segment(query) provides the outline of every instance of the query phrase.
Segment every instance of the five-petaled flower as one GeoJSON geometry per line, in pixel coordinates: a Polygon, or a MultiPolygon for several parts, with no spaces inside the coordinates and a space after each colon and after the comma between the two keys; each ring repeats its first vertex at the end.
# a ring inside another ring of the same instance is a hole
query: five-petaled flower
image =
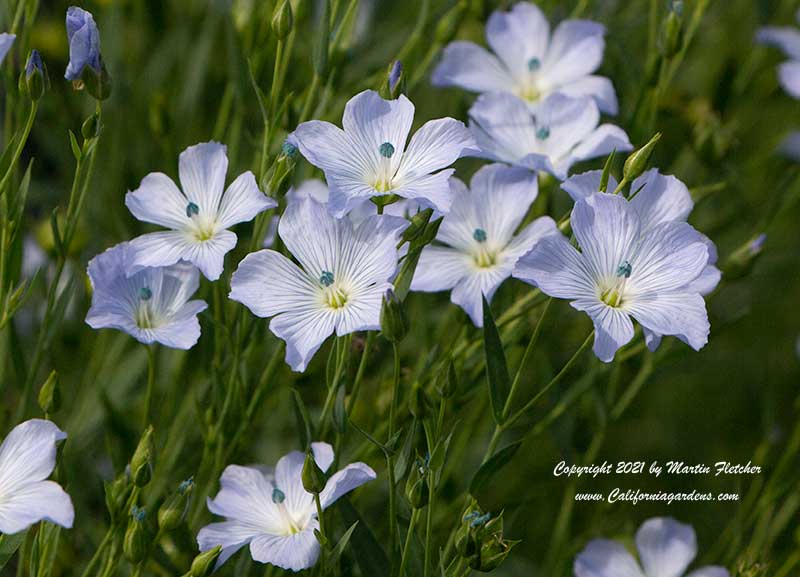
{"type": "MultiPolygon", "coordinates": [[[[258,468],[228,465],[220,478],[221,489],[215,498],[208,500],[208,508],[214,514],[226,517],[226,521],[210,524],[200,530],[197,539],[201,552],[222,545],[222,551],[217,562],[217,568],[241,548],[249,544],[250,554],[255,561],[271,564],[286,570],[299,571],[313,566],[318,558],[321,548],[313,531],[320,529],[313,495],[305,490],[301,477],[305,458],[304,452],[294,451],[280,458],[273,472],[266,473],[258,468]]],[[[320,506],[324,510],[344,495],[376,477],[375,472],[363,462],[350,464],[329,477],[320,495],[320,506]]],[[[334,456],[332,447],[326,443],[311,443],[315,462],[322,471],[327,471],[333,462],[334,456]]]]}
{"type": "Polygon", "coordinates": [[[14,43],[16,35],[8,33],[0,33],[0,64],[2,62],[14,43]]]}
{"type": "Polygon", "coordinates": [[[602,62],[605,44],[604,40],[605,28],[600,24],[585,20],[567,20],[559,24],[551,38],[549,23],[538,7],[532,3],[520,2],[508,12],[494,11],[486,26],[486,38],[495,55],[473,42],[454,41],[445,48],[442,60],[434,71],[431,82],[438,86],[458,86],[470,91],[480,93],[505,92],[519,97],[535,110],[536,105],[551,93],[558,92],[572,96],[590,96],[596,101],[601,111],[616,115],[618,107],[616,95],[611,80],[593,74],[602,62]]]}
{"type": "Polygon", "coordinates": [[[35,523],[45,520],[71,529],[74,519],[74,510],[70,497],[57,482],[47,480],[55,467],[56,457],[56,444],[68,436],[49,420],[33,419],[19,424],[9,433],[0,446],[0,534],[14,534],[26,529],[35,523]]]}
{"type": "Polygon", "coordinates": [[[451,301],[465,310],[475,325],[482,326],[482,296],[490,300],[503,281],[509,277],[518,258],[529,251],[544,236],[558,233],[555,223],[550,217],[540,217],[515,234],[538,192],[536,175],[525,169],[492,164],[477,171],[471,181],[469,190],[459,179],[451,178],[454,200],[451,210],[444,218],[437,235],[437,240],[448,246],[428,246],[423,251],[411,286],[412,290],[429,292],[451,290],[451,301]]]}
{"type": "Polygon", "coordinates": [[[140,267],[168,266],[184,260],[196,265],[209,280],[217,280],[223,271],[225,254],[235,247],[237,240],[236,234],[227,229],[238,223],[250,221],[262,211],[275,207],[277,203],[259,190],[252,172],[248,171],[238,176],[225,191],[225,181],[228,165],[225,145],[213,142],[193,145],[181,153],[179,159],[179,174],[183,192],[164,173],[151,173],[143,179],[138,189],[126,195],[125,203],[134,216],[142,221],[168,227],[170,231],[148,233],[134,239],[130,244],[134,253],[129,274],[133,274],[140,267]]]}
{"type": "MultiPolygon", "coordinates": [[[[612,540],[598,539],[589,542],[576,558],[574,564],[574,577],[683,577],[687,569],[697,555],[697,542],[694,528],[670,518],[651,518],[641,525],[636,534],[635,540],[641,566],[634,557],[622,544],[612,540]]],[[[689,573],[685,577],[729,577],[729,572],[721,566],[704,566],[689,573]]]]}
{"type": "Polygon", "coordinates": [[[472,136],[464,124],[451,118],[443,118],[427,122],[414,134],[406,146],[414,115],[414,106],[403,94],[397,100],[384,100],[375,91],[367,90],[353,97],[346,105],[342,121],[343,129],[324,121],[314,120],[300,124],[291,137],[307,160],[324,171],[330,191],[329,210],[336,216],[342,216],[365,199],[376,196],[393,195],[415,199],[442,212],[449,211],[451,200],[448,179],[455,170],[447,168],[460,157],[476,152],[472,136]]]}
{"type": "Polygon", "coordinates": [[[610,363],[618,349],[633,339],[634,331],[631,316],[654,334],[677,336],[697,351],[705,345],[710,329],[703,297],[693,283],[703,272],[710,258],[706,239],[686,222],[665,221],[648,228],[634,206],[622,196],[598,192],[576,202],[571,217],[571,225],[581,251],[576,250],[562,234],[541,239],[532,251],[518,260],[513,275],[534,285],[550,296],[571,300],[574,308],[584,311],[591,317],[595,328],[594,351],[600,360],[610,363]]]}
{"type": "Polygon", "coordinates": [[[128,243],[121,243],[93,258],[88,264],[88,273],[93,287],[92,304],[85,321],[93,328],[113,328],[127,333],[142,343],[149,344],[156,342],[172,348],[188,349],[195,345],[200,335],[200,326],[196,315],[207,308],[207,304],[200,300],[189,300],[199,287],[199,274],[196,268],[186,263],[180,263],[167,267],[143,267],[129,277],[127,273],[132,259],[132,249],[128,243]]]}
{"type": "Polygon", "coordinates": [[[70,59],[65,74],[66,79],[72,81],[80,80],[84,70],[87,66],[99,75],[102,71],[102,60],[100,50],[100,40],[98,28],[91,13],[78,7],[73,6],[68,9],[66,17],[66,26],[70,55],[70,59]]]}
{"type": "Polygon", "coordinates": [[[298,266],[281,254],[272,250],[262,250],[245,257],[232,277],[230,298],[244,304],[258,317],[273,317],[270,324],[271,331],[286,342],[286,362],[296,371],[302,371],[327,337],[335,332],[339,336],[361,330],[377,330],[380,326],[380,312],[382,299],[397,268],[398,254],[396,246],[399,234],[408,223],[404,219],[386,215],[373,215],[354,224],[349,218],[335,219],[324,205],[310,198],[291,202],[279,221],[279,235],[286,247],[299,262],[298,266]]]}
{"type": "Polygon", "coordinates": [[[626,134],[620,127],[608,124],[599,125],[600,114],[596,103],[589,97],[571,97],[558,93],[552,94],[543,101],[533,114],[520,99],[506,93],[494,93],[481,95],[470,110],[470,128],[481,151],[480,156],[497,161],[534,170],[544,171],[562,180],[566,178],[569,169],[574,163],[608,154],[614,150],[621,152],[633,149],[626,134]]]}

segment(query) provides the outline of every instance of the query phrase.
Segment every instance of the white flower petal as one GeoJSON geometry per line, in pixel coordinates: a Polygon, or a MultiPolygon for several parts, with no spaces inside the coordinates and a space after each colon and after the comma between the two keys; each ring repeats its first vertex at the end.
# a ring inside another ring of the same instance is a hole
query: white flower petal
{"type": "Polygon", "coordinates": [[[225,468],[220,479],[220,490],[213,499],[207,499],[207,506],[211,512],[255,529],[259,531],[279,532],[284,529],[284,524],[272,499],[273,487],[261,471],[253,467],[247,467],[235,465],[230,465],[225,468]]]}
{"type": "Polygon", "coordinates": [[[452,289],[459,281],[471,272],[469,256],[459,250],[447,247],[427,246],[422,251],[411,285],[411,291],[434,292],[452,289]]]}
{"type": "Polygon", "coordinates": [[[66,439],[66,434],[50,421],[39,419],[32,419],[15,426],[5,439],[0,446],[0,495],[6,496],[27,484],[43,481],[50,475],[55,465],[56,453],[56,442],[66,439]]]}
{"type": "Polygon", "coordinates": [[[196,315],[207,309],[207,303],[200,300],[194,300],[186,303],[172,318],[170,322],[153,329],[149,331],[153,341],[158,342],[168,347],[185,350],[192,348],[197,342],[201,334],[201,327],[196,315]]]}
{"type": "Polygon", "coordinates": [[[471,273],[459,281],[451,292],[451,301],[461,307],[469,316],[475,327],[483,327],[483,295],[490,303],[494,294],[505,279],[509,277],[511,273],[512,263],[508,262],[484,269],[473,269],[471,273]]]}
{"type": "Polygon", "coordinates": [[[398,170],[395,176],[395,181],[402,183],[400,187],[405,187],[407,182],[412,182],[434,171],[448,167],[459,158],[467,154],[477,152],[475,141],[467,128],[462,122],[449,118],[441,118],[426,122],[412,137],[407,148],[403,154],[398,170]]]}
{"type": "Polygon", "coordinates": [[[645,574],[649,577],[681,577],[697,553],[697,546],[695,533],[692,527],[678,522],[670,518],[651,518],[640,527],[636,534],[636,544],[645,574]]]}
{"type": "Polygon", "coordinates": [[[800,60],[800,31],[792,27],[763,27],[758,30],[756,37],[757,42],[775,46],[781,49],[785,54],[791,58],[800,60]]]}
{"type": "Polygon", "coordinates": [[[592,133],[587,136],[574,148],[570,154],[570,163],[586,160],[609,155],[613,150],[618,153],[633,150],[633,147],[628,138],[627,134],[619,127],[609,124],[603,124],[596,128],[592,133]]]}
{"type": "Polygon", "coordinates": [[[229,228],[238,223],[250,221],[261,212],[277,206],[277,202],[260,191],[252,172],[247,171],[235,179],[224,193],[217,218],[218,224],[221,228],[229,228]]]}
{"type": "Polygon", "coordinates": [[[576,151],[585,146],[584,141],[592,135],[598,124],[600,116],[597,104],[589,97],[573,98],[560,93],[554,93],[547,97],[538,108],[536,114],[537,126],[547,128],[549,133],[546,139],[538,139],[543,152],[550,158],[554,165],[558,165],[561,159],[569,156],[574,156],[576,151]]]}
{"type": "MultiPolygon", "coordinates": [[[[530,171],[519,167],[508,167],[498,164],[481,167],[471,178],[469,202],[474,212],[474,223],[468,222],[472,229],[467,231],[466,240],[474,240],[472,236],[476,228],[482,228],[487,234],[487,241],[492,241],[504,246],[508,242],[538,195],[538,177],[530,171]]],[[[445,232],[441,238],[446,239],[449,235],[445,232]]],[[[450,219],[446,216],[442,226],[450,219]]]]}
{"type": "Polygon", "coordinates": [[[715,290],[721,280],[722,274],[720,269],[713,265],[706,265],[700,275],[686,286],[686,290],[689,292],[696,292],[704,296],[709,294],[715,290]]]}
{"type": "Polygon", "coordinates": [[[588,75],[562,84],[558,87],[558,91],[569,96],[576,97],[592,97],[597,104],[600,111],[610,115],[616,115],[618,112],[618,100],[611,80],[605,77],[594,75],[588,75]]]}
{"type": "Polygon", "coordinates": [[[364,158],[359,155],[351,154],[352,143],[343,130],[328,122],[314,120],[300,124],[292,134],[302,155],[312,164],[323,170],[330,181],[331,176],[338,178],[347,177],[357,180],[361,178],[371,166],[371,157],[364,158]]]}
{"type": "Polygon", "coordinates": [[[514,82],[507,69],[499,62],[497,58],[482,47],[471,42],[457,41],[447,45],[443,52],[441,60],[432,74],[431,83],[435,86],[457,86],[469,91],[481,93],[486,92],[512,92],[515,87],[514,82]]]}
{"type": "Polygon", "coordinates": [[[335,320],[335,330],[337,335],[342,336],[357,331],[380,330],[380,311],[383,297],[392,286],[391,282],[385,281],[380,283],[358,288],[349,296],[347,305],[340,311],[335,320]]]}
{"type": "Polygon", "coordinates": [[[633,325],[627,313],[620,309],[611,307],[602,302],[596,297],[586,299],[579,299],[571,303],[574,308],[586,312],[593,321],[595,332],[593,351],[600,360],[607,363],[613,361],[616,351],[633,339],[634,331],[633,325]]]}
{"type": "Polygon", "coordinates": [[[290,188],[286,195],[287,201],[292,202],[306,198],[310,198],[320,203],[328,203],[329,191],[327,184],[320,179],[306,179],[298,187],[290,188]]]}
{"type": "Polygon", "coordinates": [[[470,128],[483,157],[502,162],[515,163],[535,147],[535,127],[528,107],[524,102],[510,94],[504,93],[488,93],[480,96],[469,110],[470,128]]]}
{"type": "Polygon", "coordinates": [[[621,544],[611,540],[597,539],[589,542],[585,548],[577,556],[574,563],[574,569],[575,577],[644,577],[635,559],[621,544]]]}
{"type": "Polygon", "coordinates": [[[38,481],[16,488],[11,493],[4,493],[3,498],[0,502],[0,533],[7,534],[17,533],[42,520],[46,520],[66,528],[71,528],[74,520],[74,510],[69,495],[56,483],[52,481],[38,481]]]}
{"type": "Polygon", "coordinates": [[[500,58],[516,78],[524,78],[529,72],[528,62],[533,58],[544,60],[549,40],[549,23],[539,8],[534,4],[527,2],[519,2],[508,12],[496,11],[491,14],[486,26],[486,34],[487,40],[492,49],[500,58]]]}
{"type": "Polygon", "coordinates": [[[14,42],[16,35],[7,33],[0,33],[0,63],[2,63],[5,57],[10,50],[14,42]]]}
{"type": "Polygon", "coordinates": [[[273,318],[270,324],[270,330],[277,336],[286,342],[286,363],[296,372],[304,371],[311,359],[322,344],[335,330],[335,316],[326,310],[311,307],[283,313],[273,318]]]}
{"type": "Polygon", "coordinates": [[[555,30],[546,56],[542,65],[542,74],[546,75],[547,81],[557,87],[590,74],[596,70],[602,62],[605,43],[603,37],[606,29],[598,23],[585,20],[567,20],[560,23],[555,30]]]}
{"type": "Polygon", "coordinates": [[[311,447],[315,461],[321,470],[325,472],[329,469],[334,460],[334,455],[333,448],[330,444],[322,442],[312,442],[311,447]]]}
{"type": "Polygon", "coordinates": [[[128,243],[131,253],[127,274],[132,275],[138,272],[144,267],[160,267],[173,265],[182,259],[188,251],[189,241],[185,232],[171,230],[147,233],[133,239],[128,243]]]}
{"type": "Polygon", "coordinates": [[[661,222],[674,221],[686,221],[693,208],[694,204],[688,189],[683,183],[674,176],[660,174],[658,169],[652,169],[635,179],[631,186],[632,193],[639,192],[629,201],[639,216],[642,231],[647,231],[661,222]]]}
{"type": "Polygon", "coordinates": [[[361,462],[357,462],[348,465],[331,476],[328,480],[324,489],[320,494],[320,502],[323,509],[328,507],[341,497],[360,486],[376,478],[376,473],[367,465],[361,462]]]}
{"type": "Polygon", "coordinates": [[[392,193],[404,198],[417,200],[421,205],[429,206],[439,212],[446,213],[451,209],[452,198],[448,181],[451,176],[454,172],[454,169],[446,169],[434,174],[418,177],[405,183],[399,188],[392,190],[392,193]]]}
{"type": "Polygon", "coordinates": [[[595,294],[595,287],[590,267],[586,263],[584,258],[561,234],[544,237],[534,246],[533,250],[519,259],[514,267],[513,276],[540,288],[545,294],[558,298],[571,299],[588,298],[595,294]]]}
{"type": "Polygon", "coordinates": [[[201,216],[216,216],[224,188],[228,164],[225,145],[214,142],[207,142],[188,147],[179,155],[179,175],[182,187],[186,197],[197,205],[201,216]]]}
{"type": "Polygon", "coordinates": [[[637,297],[624,307],[641,324],[657,335],[673,335],[678,337],[696,350],[700,350],[707,342],[710,328],[703,297],[697,293],[675,292],[671,293],[654,293],[644,297],[637,297]]]}
{"type": "Polygon", "coordinates": [[[227,521],[218,523],[212,523],[201,528],[197,536],[198,545],[201,552],[210,550],[218,546],[223,546],[215,565],[216,570],[225,563],[228,559],[260,533],[257,527],[236,521],[227,521]]]}
{"type": "Polygon", "coordinates": [[[698,569],[690,573],[685,577],[730,577],[730,574],[728,570],[722,567],[718,566],[707,566],[698,569]]]}
{"type": "Polygon", "coordinates": [[[554,220],[547,216],[543,216],[536,219],[515,236],[503,252],[503,256],[511,261],[515,264],[518,259],[532,250],[538,242],[547,237],[555,237],[562,236],[554,220]]]}
{"type": "Polygon", "coordinates": [[[253,560],[263,563],[269,563],[283,569],[297,572],[312,567],[317,561],[320,551],[320,546],[314,534],[313,530],[318,528],[318,523],[315,518],[304,531],[289,535],[271,535],[263,534],[256,537],[250,542],[250,552],[253,560]]]}
{"type": "Polygon", "coordinates": [[[284,503],[290,511],[299,512],[306,511],[312,506],[313,496],[305,490],[302,480],[302,472],[305,460],[305,453],[298,451],[293,451],[281,457],[275,468],[275,477],[274,479],[276,487],[284,493],[285,499],[284,503]]]}
{"type": "Polygon", "coordinates": [[[305,271],[313,278],[318,278],[323,271],[334,272],[339,244],[340,228],[352,227],[348,220],[338,220],[329,214],[325,206],[310,199],[305,199],[288,205],[281,218],[279,225],[279,235],[292,255],[299,261],[305,271]]]}
{"type": "Polygon", "coordinates": [[[126,194],[125,203],[131,212],[138,220],[155,224],[174,229],[184,228],[190,220],[187,213],[188,200],[169,177],[162,173],[150,173],[141,182],[139,188],[126,194]]]}
{"type": "Polygon", "coordinates": [[[800,60],[793,60],[782,63],[779,67],[779,77],[781,85],[789,95],[796,99],[800,99],[800,60]]]}
{"type": "MultiPolygon", "coordinates": [[[[561,183],[561,188],[576,202],[587,197],[599,192],[599,189],[603,170],[594,170],[574,175],[570,177],[561,183]]],[[[618,183],[613,175],[609,174],[606,192],[613,192],[616,188],[618,183]]]]}

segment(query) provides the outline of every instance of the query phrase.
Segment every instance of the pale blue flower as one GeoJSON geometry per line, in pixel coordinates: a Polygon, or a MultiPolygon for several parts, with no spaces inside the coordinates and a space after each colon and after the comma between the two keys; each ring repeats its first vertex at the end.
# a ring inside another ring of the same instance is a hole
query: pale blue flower
{"type": "MultiPolygon", "coordinates": [[[[795,99],[800,99],[800,32],[797,28],[785,26],[787,27],[764,27],[758,30],[756,40],[761,43],[775,46],[781,49],[790,59],[779,66],[779,81],[786,92],[795,99]]],[[[797,15],[800,21],[800,10],[797,15]]]]}
{"type": "Polygon", "coordinates": [[[121,243],[93,258],[88,264],[88,273],[93,287],[92,304],[85,321],[94,329],[113,328],[127,333],[142,343],[149,344],[157,342],[171,348],[189,349],[195,345],[200,335],[200,326],[197,315],[208,307],[202,300],[189,300],[199,287],[199,274],[196,268],[186,263],[180,263],[169,267],[141,268],[134,275],[128,276],[133,255],[130,243],[121,243]]]}
{"type": "MultiPolygon", "coordinates": [[[[208,500],[208,508],[213,514],[225,517],[226,521],[209,524],[200,530],[197,539],[201,552],[223,546],[216,567],[220,566],[242,547],[248,545],[252,559],[262,563],[269,563],[285,570],[300,571],[314,566],[320,554],[320,546],[314,533],[319,527],[314,497],[304,489],[301,477],[306,454],[295,450],[280,459],[273,472],[265,473],[260,468],[228,465],[220,478],[221,489],[215,498],[208,500]]],[[[341,497],[376,477],[375,472],[364,463],[356,462],[347,466],[330,476],[320,496],[321,508],[326,509],[341,497]]],[[[324,472],[330,468],[335,457],[330,444],[315,442],[311,446],[316,463],[324,472]]]]}
{"type": "Polygon", "coordinates": [[[630,151],[632,147],[625,132],[619,127],[608,124],[599,125],[600,115],[597,105],[590,97],[575,98],[556,93],[549,96],[539,105],[534,115],[520,99],[506,93],[495,93],[481,95],[470,110],[470,128],[481,151],[480,156],[492,160],[549,173],[561,180],[565,179],[571,166],[577,162],[606,155],[613,150],[619,152],[630,151]]]}
{"type": "Polygon", "coordinates": [[[240,175],[225,189],[225,181],[228,165],[225,145],[213,142],[193,145],[181,153],[179,159],[179,174],[183,192],[164,173],[151,173],[143,179],[138,189],[126,195],[125,204],[138,220],[168,227],[171,231],[147,233],[130,242],[133,253],[130,274],[143,266],[155,267],[172,265],[183,259],[196,265],[209,280],[217,280],[223,271],[225,255],[236,246],[237,236],[228,229],[238,223],[249,221],[262,211],[275,207],[277,203],[259,190],[252,172],[248,171],[240,175]]]}
{"type": "Polygon", "coordinates": [[[605,44],[604,40],[605,28],[600,24],[586,20],[566,20],[557,27],[551,37],[549,23],[538,7],[532,3],[520,2],[508,12],[494,11],[486,24],[486,39],[494,54],[474,43],[465,41],[452,42],[445,48],[442,60],[433,72],[432,83],[437,86],[457,86],[476,93],[505,92],[519,97],[534,109],[548,95],[558,92],[572,96],[588,96],[595,100],[601,111],[612,115],[618,112],[617,97],[610,79],[592,74],[601,66],[605,44]]]}
{"type": "Polygon", "coordinates": [[[656,335],[675,335],[698,351],[706,344],[710,328],[703,297],[692,284],[700,277],[709,261],[709,251],[706,239],[686,222],[665,221],[648,228],[632,203],[619,195],[597,193],[576,202],[571,215],[571,224],[580,252],[562,235],[544,237],[532,251],[518,260],[513,275],[540,288],[544,293],[556,298],[569,299],[574,308],[584,311],[591,317],[595,327],[594,352],[602,362],[610,362],[618,349],[628,343],[635,335],[631,317],[656,335]]]}
{"type": "MultiPolygon", "coordinates": [[[[661,174],[656,168],[649,170],[633,181],[630,190],[636,193],[629,201],[640,220],[643,235],[659,224],[671,221],[686,222],[695,204],[686,185],[674,176],[661,174]]],[[[721,281],[721,271],[716,265],[718,258],[716,247],[710,239],[701,235],[707,246],[709,257],[708,262],[700,275],[689,283],[686,288],[690,292],[696,292],[704,296],[712,292],[721,281]]],[[[597,170],[573,176],[562,183],[562,187],[576,201],[598,193],[602,171],[597,170]]],[[[661,343],[661,335],[647,328],[643,328],[646,342],[650,350],[656,350],[661,343]]],[[[610,175],[607,190],[612,191],[618,186],[616,180],[610,175]]]]}
{"type": "Polygon", "coordinates": [[[386,215],[369,217],[355,224],[349,218],[337,219],[330,215],[325,205],[309,198],[290,203],[279,221],[279,235],[289,252],[297,259],[299,266],[281,254],[272,250],[262,250],[247,256],[232,277],[230,298],[244,304],[258,317],[271,317],[270,330],[286,342],[286,362],[296,371],[302,371],[325,340],[332,334],[342,335],[361,330],[377,330],[380,325],[380,312],[382,299],[397,268],[398,254],[396,247],[399,234],[408,223],[403,219],[386,215]]]}
{"type": "Polygon", "coordinates": [[[69,46],[70,58],[65,74],[66,79],[72,81],[81,79],[85,66],[91,68],[96,74],[100,74],[102,70],[102,63],[100,49],[100,41],[98,28],[91,13],[78,7],[73,6],[68,9],[66,17],[66,28],[69,46]]]}
{"type": "Polygon", "coordinates": [[[396,100],[384,100],[376,92],[368,90],[353,97],[346,105],[342,121],[343,130],[330,123],[316,120],[300,124],[292,135],[292,142],[296,143],[305,158],[324,172],[330,191],[329,210],[336,216],[342,216],[362,201],[371,197],[394,194],[401,197],[415,199],[442,212],[449,210],[451,199],[447,180],[455,170],[447,168],[460,157],[475,151],[473,138],[463,123],[451,118],[443,118],[426,122],[406,144],[414,116],[414,106],[403,94],[396,100]]]}
{"type": "Polygon", "coordinates": [[[574,577],[684,577],[729,577],[729,572],[721,566],[705,566],[686,574],[686,570],[697,554],[697,544],[695,530],[689,525],[680,523],[674,519],[657,517],[647,520],[637,531],[635,540],[641,564],[635,558],[622,544],[612,540],[598,539],[591,541],[577,556],[574,563],[574,577]]]}
{"type": "Polygon", "coordinates": [[[555,222],[549,217],[538,218],[517,233],[517,229],[537,196],[537,176],[529,170],[494,164],[481,168],[472,178],[469,190],[459,179],[451,178],[454,201],[450,212],[444,218],[436,238],[443,246],[428,246],[423,250],[411,286],[412,290],[430,292],[451,290],[451,301],[464,309],[476,326],[482,327],[482,296],[490,301],[498,288],[510,275],[518,258],[530,251],[539,240],[548,235],[559,234],[555,222]]]}
{"type": "Polygon", "coordinates": [[[0,446],[0,534],[8,535],[18,533],[41,521],[48,521],[70,529],[74,519],[74,510],[70,497],[57,482],[47,480],[54,468],[56,461],[57,443],[68,436],[49,420],[33,419],[24,422],[13,428],[0,446]]]}
{"type": "Polygon", "coordinates": [[[5,57],[10,50],[15,40],[16,35],[7,33],[0,33],[0,63],[2,63],[5,57]]]}

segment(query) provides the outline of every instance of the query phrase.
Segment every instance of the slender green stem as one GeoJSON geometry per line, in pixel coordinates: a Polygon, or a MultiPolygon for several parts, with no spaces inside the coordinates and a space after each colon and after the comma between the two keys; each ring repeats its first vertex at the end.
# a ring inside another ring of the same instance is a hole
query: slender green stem
{"type": "Polygon", "coordinates": [[[314,499],[316,507],[320,529],[320,533],[326,538],[324,518],[322,505],[321,504],[320,495],[317,491],[314,495],[314,499]]]}
{"type": "Polygon", "coordinates": [[[410,550],[410,546],[421,510],[419,509],[414,509],[412,513],[401,558],[400,568],[398,575],[400,577],[404,577],[406,564],[410,550]]]}
{"type": "Polygon", "coordinates": [[[394,368],[393,371],[393,392],[390,406],[389,419],[389,440],[394,435],[395,415],[397,408],[399,394],[400,380],[400,358],[396,341],[392,343],[394,368]]]}
{"type": "Polygon", "coordinates": [[[34,122],[38,108],[38,101],[32,101],[27,119],[23,129],[23,132],[19,140],[12,156],[8,167],[0,182],[0,195],[4,194],[6,185],[12,175],[26,143],[34,122]]]}
{"type": "Polygon", "coordinates": [[[429,577],[430,573],[432,549],[433,525],[433,514],[435,503],[436,490],[433,473],[429,473],[428,486],[428,504],[426,514],[425,552],[424,553],[424,577],[429,577]]]}
{"type": "Polygon", "coordinates": [[[113,535],[114,526],[112,525],[108,530],[100,543],[96,549],[92,557],[81,575],[83,577],[88,577],[93,572],[95,565],[99,562],[113,535]]]}
{"type": "Polygon", "coordinates": [[[305,99],[299,121],[300,124],[309,118],[316,94],[319,89],[320,81],[319,75],[315,73],[305,99]]]}
{"type": "Polygon", "coordinates": [[[142,428],[145,429],[152,422],[153,400],[155,384],[157,356],[157,345],[153,344],[146,346],[148,357],[148,375],[145,399],[145,409],[143,419],[142,428]]]}
{"type": "MultiPolygon", "coordinates": [[[[396,481],[394,473],[394,459],[392,454],[387,454],[386,458],[389,481],[389,508],[390,542],[391,558],[394,559],[394,554],[397,542],[396,525],[397,510],[396,499],[396,481]]],[[[400,358],[397,343],[393,341],[392,345],[394,366],[393,375],[393,381],[392,396],[389,413],[388,437],[391,441],[395,432],[395,414],[398,402],[400,383],[400,358]]]]}

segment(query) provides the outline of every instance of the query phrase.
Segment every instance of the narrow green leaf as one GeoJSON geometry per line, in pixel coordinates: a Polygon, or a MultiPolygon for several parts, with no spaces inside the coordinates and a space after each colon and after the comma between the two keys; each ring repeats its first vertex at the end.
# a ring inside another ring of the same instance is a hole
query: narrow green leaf
{"type": "Polygon", "coordinates": [[[57,253],[63,257],[65,257],[65,248],[63,244],[58,222],[58,208],[55,208],[51,214],[50,221],[50,225],[53,236],[53,240],[57,253]]]}
{"type": "Polygon", "coordinates": [[[606,162],[603,169],[600,182],[599,189],[600,192],[606,192],[607,190],[610,175],[610,171],[616,152],[614,148],[607,158],[606,162]]]}
{"type": "Polygon", "coordinates": [[[74,133],[70,129],[69,133],[70,143],[71,149],[76,161],[80,161],[83,157],[83,153],[80,146],[74,133]]]}
{"type": "Polygon", "coordinates": [[[0,570],[6,565],[23,543],[27,535],[27,531],[23,531],[15,534],[0,534],[0,570]]]}
{"type": "Polygon", "coordinates": [[[293,406],[300,436],[301,445],[305,448],[309,447],[314,436],[309,414],[305,404],[298,390],[294,388],[291,389],[293,406]]]}
{"type": "Polygon", "coordinates": [[[338,500],[336,506],[345,524],[349,526],[357,523],[350,538],[354,550],[358,552],[355,558],[363,575],[376,576],[383,576],[390,575],[389,561],[383,548],[368,525],[364,521],[346,496],[338,500]]]}
{"type": "Polygon", "coordinates": [[[411,461],[411,453],[413,444],[413,440],[415,435],[417,424],[416,418],[414,418],[409,433],[406,437],[394,465],[395,478],[399,480],[405,477],[409,465],[411,461]]]}
{"type": "Polygon", "coordinates": [[[505,404],[510,392],[510,380],[503,345],[492,315],[490,306],[484,295],[483,301],[484,347],[486,359],[486,370],[492,408],[495,420],[498,424],[502,424],[504,420],[504,414],[505,404]]]}
{"type": "Polygon", "coordinates": [[[352,535],[359,523],[358,521],[355,521],[347,530],[335,546],[331,552],[329,560],[329,565],[335,566],[338,563],[339,559],[346,548],[352,536],[352,535]]]}
{"type": "Polygon", "coordinates": [[[470,494],[475,495],[490,481],[492,476],[506,465],[513,457],[522,443],[522,439],[505,447],[497,452],[480,467],[474,476],[470,484],[470,494]]]}

